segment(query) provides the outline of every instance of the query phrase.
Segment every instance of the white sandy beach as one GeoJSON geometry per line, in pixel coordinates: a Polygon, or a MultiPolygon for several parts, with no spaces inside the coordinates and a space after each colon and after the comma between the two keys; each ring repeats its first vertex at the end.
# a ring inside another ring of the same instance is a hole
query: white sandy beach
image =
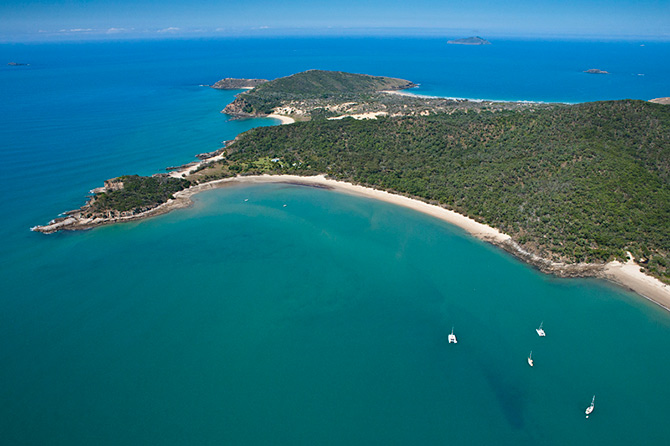
{"type": "MultiPolygon", "coordinates": [[[[443,99],[455,101],[465,101],[477,103],[510,103],[533,104],[543,104],[546,103],[541,101],[521,100],[497,100],[493,99],[471,98],[460,97],[438,96],[426,95],[413,93],[406,90],[384,90],[383,93],[427,99],[443,99]]],[[[570,104],[567,102],[552,102],[556,104],[570,104]]]]}
{"type": "MultiPolygon", "coordinates": [[[[498,245],[511,241],[511,237],[494,228],[478,222],[457,212],[400,195],[336,180],[328,179],[323,175],[307,177],[291,175],[260,175],[229,178],[202,184],[175,194],[176,198],[181,199],[188,198],[201,191],[221,187],[230,184],[286,183],[302,184],[312,186],[324,186],[342,192],[383,201],[415,210],[458,226],[479,239],[498,245]]],[[[670,286],[664,284],[656,278],[647,275],[640,271],[640,267],[631,260],[624,264],[615,261],[604,265],[601,277],[623,287],[631,290],[670,311],[670,286]]],[[[560,267],[563,264],[554,264],[560,267]]]]}
{"type": "Polygon", "coordinates": [[[607,264],[605,268],[604,277],[609,280],[633,291],[670,311],[670,286],[666,285],[655,278],[647,275],[640,271],[640,266],[629,257],[628,262],[624,263],[615,261],[607,264]]]}
{"type": "Polygon", "coordinates": [[[292,118],[287,116],[276,114],[271,114],[266,117],[275,119],[280,120],[282,125],[294,123],[295,119],[292,118]]]}
{"type": "Polygon", "coordinates": [[[359,120],[370,119],[377,119],[378,116],[387,116],[389,113],[381,111],[382,112],[371,112],[358,114],[344,115],[334,117],[326,118],[329,120],[340,120],[349,117],[359,120]]]}
{"type": "MultiPolygon", "coordinates": [[[[437,96],[422,95],[410,92],[406,90],[383,90],[380,92],[384,93],[396,95],[412,97],[425,98],[442,98],[437,96]]],[[[443,98],[446,99],[448,98],[443,98]]]]}
{"type": "Polygon", "coordinates": [[[185,168],[173,171],[169,173],[169,176],[175,178],[183,178],[188,175],[194,172],[201,166],[206,163],[211,162],[217,161],[223,159],[225,155],[224,154],[220,154],[215,156],[207,158],[199,162],[196,162],[192,164],[187,165],[185,168]]]}

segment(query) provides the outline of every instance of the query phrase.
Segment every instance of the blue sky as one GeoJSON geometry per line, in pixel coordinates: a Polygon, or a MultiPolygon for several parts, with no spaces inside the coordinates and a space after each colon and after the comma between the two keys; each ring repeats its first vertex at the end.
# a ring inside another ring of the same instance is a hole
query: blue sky
{"type": "Polygon", "coordinates": [[[455,0],[332,0],[327,2],[300,0],[205,0],[194,2],[177,0],[3,0],[0,5],[0,39],[7,41],[61,38],[96,38],[241,35],[331,34],[434,34],[499,36],[634,37],[670,39],[670,0],[455,0]]]}

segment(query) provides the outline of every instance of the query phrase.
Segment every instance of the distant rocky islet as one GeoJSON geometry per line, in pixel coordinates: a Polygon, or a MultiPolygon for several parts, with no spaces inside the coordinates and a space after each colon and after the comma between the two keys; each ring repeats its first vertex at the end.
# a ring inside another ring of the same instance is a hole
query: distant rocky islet
{"type": "Polygon", "coordinates": [[[594,68],[590,68],[592,69],[585,70],[584,73],[593,74],[611,74],[607,71],[606,71],[594,68]]]}
{"type": "Polygon", "coordinates": [[[450,40],[447,42],[448,44],[465,45],[490,45],[490,42],[478,36],[474,36],[472,37],[450,40]]]}

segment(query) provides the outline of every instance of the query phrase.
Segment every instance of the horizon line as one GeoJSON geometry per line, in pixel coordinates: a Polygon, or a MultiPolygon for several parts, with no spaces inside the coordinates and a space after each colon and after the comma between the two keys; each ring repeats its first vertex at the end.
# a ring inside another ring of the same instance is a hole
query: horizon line
{"type": "Polygon", "coordinates": [[[334,27],[322,28],[288,27],[284,28],[274,27],[235,28],[219,29],[193,29],[174,27],[157,29],[144,29],[140,30],[119,28],[95,29],[63,29],[56,31],[45,31],[0,35],[0,44],[13,43],[23,43],[81,41],[155,40],[211,39],[220,38],[263,38],[296,37],[427,37],[459,38],[479,35],[488,38],[516,39],[583,40],[637,40],[670,41],[670,34],[614,34],[571,32],[560,33],[554,32],[539,33],[535,32],[524,32],[455,28],[384,27],[334,27]]]}

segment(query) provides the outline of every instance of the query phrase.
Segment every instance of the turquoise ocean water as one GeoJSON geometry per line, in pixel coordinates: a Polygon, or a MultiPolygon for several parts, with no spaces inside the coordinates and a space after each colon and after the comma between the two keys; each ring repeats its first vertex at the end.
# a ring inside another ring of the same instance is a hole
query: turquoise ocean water
{"type": "Polygon", "coordinates": [[[417,93],[457,97],[574,102],[622,98],[646,99],[670,95],[670,44],[649,42],[500,41],[489,47],[446,46],[440,39],[283,39],[0,45],[0,147],[3,161],[0,240],[0,432],[3,444],[569,444],[665,444],[669,436],[670,314],[654,305],[614,286],[595,280],[562,280],[543,275],[447,224],[403,208],[323,190],[287,185],[232,187],[199,194],[193,207],[146,221],[46,236],[27,230],[83,203],[86,192],[108,178],[128,173],[150,174],[187,161],[254,126],[276,124],[271,120],[230,121],[219,112],[236,94],[198,86],[226,77],[277,77],[313,67],[403,77],[422,84],[417,93]],[[597,394],[595,414],[586,421],[582,411],[597,394]],[[611,71],[607,77],[583,74],[589,67],[611,71]],[[459,344],[447,345],[446,336],[454,325],[459,344]],[[548,336],[541,340],[534,331],[542,320],[548,336]],[[536,362],[532,370],[525,361],[530,349],[536,362]],[[10,61],[31,63],[26,67],[6,67],[10,61]]]}

